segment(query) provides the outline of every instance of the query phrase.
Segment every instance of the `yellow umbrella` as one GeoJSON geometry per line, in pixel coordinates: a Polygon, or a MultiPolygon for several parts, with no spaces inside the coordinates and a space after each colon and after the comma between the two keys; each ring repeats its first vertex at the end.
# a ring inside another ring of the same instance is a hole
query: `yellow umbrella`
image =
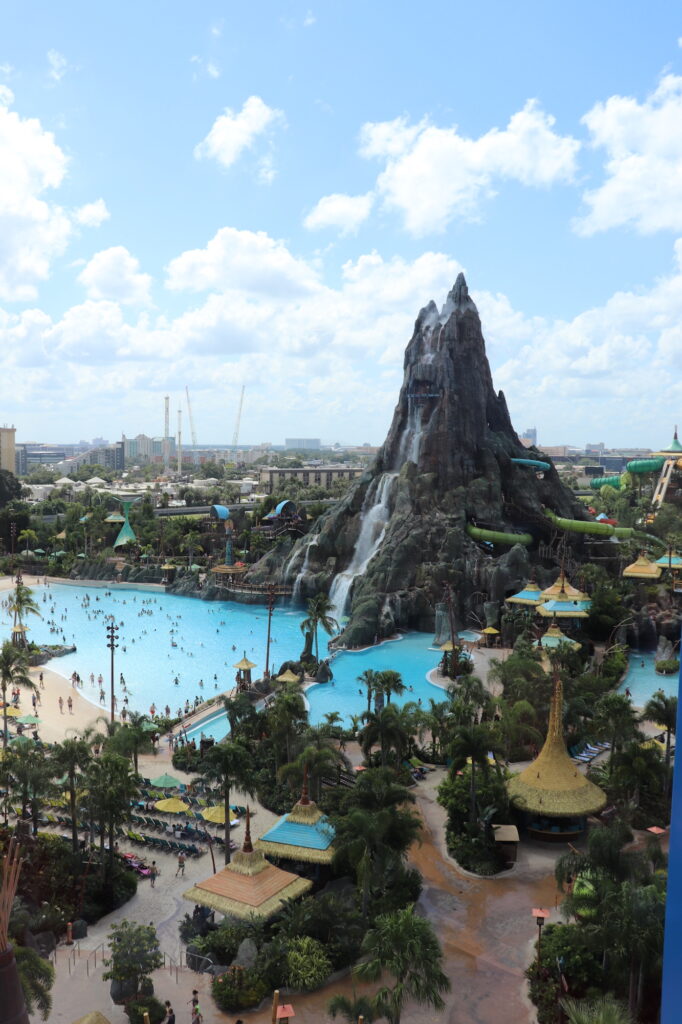
{"type": "Polygon", "coordinates": [[[440,646],[440,650],[447,652],[451,652],[455,649],[452,641],[448,641],[441,645],[440,646]]]}
{"type": "Polygon", "coordinates": [[[299,676],[294,673],[291,669],[287,669],[286,671],[277,677],[276,676],[276,681],[283,683],[299,682],[299,676]]]}
{"type": "Polygon", "coordinates": [[[176,797],[166,798],[155,803],[155,807],[158,811],[176,814],[188,810],[189,805],[184,802],[180,799],[176,797]]]}
{"type": "MultiPolygon", "coordinates": [[[[217,824],[225,824],[225,810],[223,805],[218,805],[207,808],[201,811],[202,818],[206,821],[217,824]]],[[[229,814],[231,822],[238,820],[238,816],[231,808],[229,814]]]]}
{"type": "Polygon", "coordinates": [[[21,711],[18,709],[10,706],[3,710],[3,713],[12,718],[17,718],[21,716],[21,711]]]}
{"type": "Polygon", "coordinates": [[[256,667],[256,664],[251,662],[244,656],[239,662],[234,664],[233,668],[234,667],[241,670],[247,670],[256,667]]]}
{"type": "Polygon", "coordinates": [[[498,635],[500,631],[493,627],[487,627],[481,631],[484,632],[482,633],[489,635],[498,635]]]}

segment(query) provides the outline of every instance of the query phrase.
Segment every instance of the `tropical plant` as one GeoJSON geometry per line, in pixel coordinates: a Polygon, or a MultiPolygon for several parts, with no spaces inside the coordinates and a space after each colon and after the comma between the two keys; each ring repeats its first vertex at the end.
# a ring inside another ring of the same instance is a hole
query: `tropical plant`
{"type": "Polygon", "coordinates": [[[52,789],[52,767],[45,757],[44,753],[28,741],[26,745],[22,744],[4,753],[3,758],[7,763],[9,787],[21,803],[21,817],[25,819],[29,814],[32,820],[34,836],[38,832],[40,812],[45,799],[52,789]]]}
{"type": "Polygon", "coordinates": [[[323,946],[319,941],[309,936],[297,936],[289,941],[286,956],[286,973],[289,986],[295,990],[304,991],[312,991],[322,986],[331,972],[332,966],[323,946]]]}
{"type": "Polygon", "coordinates": [[[35,686],[28,674],[28,660],[25,652],[6,640],[0,649],[0,690],[2,694],[3,712],[3,749],[7,748],[8,740],[7,717],[7,692],[16,688],[23,688],[34,690],[35,686]]]}
{"type": "Polygon", "coordinates": [[[124,919],[118,923],[112,925],[109,934],[110,957],[103,961],[107,969],[102,976],[104,980],[131,982],[134,996],[138,993],[143,979],[149,978],[154,971],[163,965],[163,957],[160,951],[156,931],[153,925],[143,925],[124,919]]]}
{"type": "Polygon", "coordinates": [[[232,788],[236,787],[253,797],[255,793],[255,779],[253,758],[248,748],[239,741],[228,739],[210,748],[205,754],[200,767],[202,779],[217,786],[221,795],[225,811],[224,844],[225,864],[229,863],[231,858],[230,843],[230,794],[232,788]]]}
{"type": "Polygon", "coordinates": [[[408,749],[410,738],[403,725],[398,709],[392,705],[388,705],[378,712],[364,712],[363,717],[365,724],[358,737],[364,756],[370,759],[372,747],[379,745],[382,766],[386,765],[389,752],[394,749],[399,760],[408,749]]]}
{"type": "Polygon", "coordinates": [[[153,751],[153,744],[150,731],[144,727],[150,723],[149,717],[141,713],[132,710],[128,715],[128,720],[117,729],[108,748],[131,758],[135,773],[138,773],[139,754],[153,751]]]}
{"type": "Polygon", "coordinates": [[[54,967],[48,962],[44,960],[36,950],[30,947],[18,945],[13,945],[13,950],[20,982],[22,989],[27,1012],[32,1015],[38,1012],[43,1020],[48,1019],[52,1006],[50,991],[54,981],[55,973],[54,967]]]}
{"type": "Polygon", "coordinates": [[[378,677],[377,684],[380,691],[386,698],[387,703],[390,704],[392,695],[395,694],[399,696],[405,692],[406,688],[401,676],[397,671],[391,670],[383,670],[378,673],[378,677]]]}
{"type": "Polygon", "coordinates": [[[598,999],[586,999],[582,1000],[570,999],[563,999],[560,1004],[567,1018],[568,1024],[634,1024],[634,1020],[627,1007],[610,996],[605,996],[598,999]]]}
{"type": "Polygon", "coordinates": [[[20,544],[25,543],[25,550],[27,553],[30,547],[36,547],[38,543],[38,536],[34,530],[28,528],[22,530],[18,535],[17,539],[20,544]]]}
{"type": "Polygon", "coordinates": [[[296,684],[286,684],[276,695],[266,712],[266,722],[268,731],[274,740],[276,766],[280,761],[283,752],[286,764],[292,760],[291,753],[292,742],[300,726],[307,722],[308,716],[304,698],[296,684]]]}
{"type": "Polygon", "coordinates": [[[361,953],[364,959],[354,970],[355,975],[363,981],[376,982],[386,973],[394,978],[394,985],[382,984],[372,1001],[376,1013],[387,1018],[390,1024],[400,1024],[403,1009],[408,998],[441,1011],[445,1006],[442,995],[450,989],[450,982],[442,969],[443,954],[430,922],[414,913],[414,909],[411,905],[394,913],[378,916],[373,927],[362,940],[361,953]]]}
{"type": "Polygon", "coordinates": [[[25,585],[17,577],[17,581],[14,590],[10,592],[8,600],[8,609],[13,617],[13,630],[16,634],[17,628],[23,625],[25,617],[30,614],[36,615],[41,617],[41,613],[37,604],[33,598],[31,589],[25,585]]]}
{"type": "Polygon", "coordinates": [[[611,745],[609,760],[609,764],[612,769],[615,751],[620,748],[626,740],[632,739],[638,734],[637,725],[637,717],[631,702],[624,694],[610,692],[602,695],[596,703],[593,724],[593,728],[597,736],[608,739],[611,745]]]}
{"type": "MultiPolygon", "coordinates": [[[[639,718],[643,721],[650,721],[665,730],[665,762],[667,771],[670,765],[671,747],[671,737],[676,731],[678,700],[677,696],[667,696],[663,690],[659,688],[647,702],[639,718]]],[[[669,779],[666,778],[666,793],[669,785],[669,779]]]]}
{"type": "Polygon", "coordinates": [[[358,996],[354,993],[351,998],[338,994],[332,997],[328,1004],[327,1011],[334,1019],[340,1015],[350,1024],[355,1024],[362,1017],[366,1024],[371,1024],[375,1021],[372,1000],[366,996],[358,996]]]}
{"type": "Polygon", "coordinates": [[[78,853],[79,843],[78,830],[77,783],[83,771],[88,765],[92,757],[90,747],[85,739],[77,737],[66,738],[54,749],[52,756],[56,768],[63,772],[68,787],[71,822],[72,842],[73,853],[78,853]]]}
{"type": "Polygon", "coordinates": [[[85,782],[88,793],[88,807],[92,822],[97,821],[100,829],[100,861],[102,878],[112,878],[114,873],[114,850],[116,829],[126,822],[129,814],[131,801],[138,792],[137,778],[128,759],[117,754],[104,751],[101,756],[91,761],[86,772],[85,782]],[[105,837],[108,841],[108,856],[105,858],[105,837]]]}
{"type": "Polygon", "coordinates": [[[477,819],[476,769],[480,766],[485,773],[489,768],[488,755],[494,740],[490,727],[486,725],[474,725],[467,727],[461,727],[454,736],[450,749],[452,762],[450,771],[455,772],[462,770],[470,759],[470,821],[473,825],[477,819]]]}
{"type": "Polygon", "coordinates": [[[343,756],[336,749],[329,746],[322,746],[318,748],[311,746],[307,746],[294,761],[280,768],[278,774],[280,778],[299,790],[304,777],[304,773],[307,768],[310,785],[310,792],[313,799],[319,801],[321,794],[322,782],[323,778],[331,776],[335,778],[337,769],[343,761],[343,756]]]}
{"type": "Polygon", "coordinates": [[[307,617],[300,623],[301,633],[313,633],[315,652],[315,659],[319,664],[318,631],[320,627],[329,635],[339,631],[339,624],[332,615],[333,607],[328,595],[321,593],[307,601],[307,617]]]}

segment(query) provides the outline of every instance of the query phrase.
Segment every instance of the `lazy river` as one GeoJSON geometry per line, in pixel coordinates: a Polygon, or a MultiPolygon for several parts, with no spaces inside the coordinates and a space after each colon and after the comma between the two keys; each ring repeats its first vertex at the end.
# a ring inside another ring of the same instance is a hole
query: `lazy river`
{"type": "MultiPolygon", "coordinates": [[[[99,693],[97,677],[102,674],[107,695],[111,664],[105,629],[111,614],[119,626],[119,645],[115,655],[115,678],[120,710],[123,695],[117,681],[122,673],[127,686],[129,708],[147,713],[152,703],[161,714],[167,704],[173,714],[198,695],[202,701],[234,687],[235,663],[245,655],[256,664],[254,679],[261,675],[265,662],[268,612],[261,606],[251,606],[230,602],[211,602],[130,587],[92,587],[52,584],[32,588],[43,617],[28,617],[29,637],[35,643],[76,644],[77,652],[50,660],[48,667],[68,679],[75,670],[83,679],[82,695],[97,706],[99,693]]],[[[408,690],[393,702],[442,700],[444,691],[429,682],[425,675],[437,665],[441,655],[429,634],[412,633],[361,652],[340,652],[332,659],[333,683],[312,685],[306,692],[312,724],[323,722],[325,713],[338,711],[346,722],[366,709],[366,693],[356,679],[366,669],[399,671],[408,690]]],[[[304,645],[300,625],[305,612],[285,606],[273,610],[271,638],[271,671],[276,672],[283,661],[298,659],[304,645]]],[[[223,712],[208,716],[195,731],[219,738],[225,735],[225,717],[223,712]]],[[[0,612],[0,632],[9,636],[10,619],[4,608],[0,612]]],[[[327,635],[319,631],[320,654],[326,650],[327,635]]]]}

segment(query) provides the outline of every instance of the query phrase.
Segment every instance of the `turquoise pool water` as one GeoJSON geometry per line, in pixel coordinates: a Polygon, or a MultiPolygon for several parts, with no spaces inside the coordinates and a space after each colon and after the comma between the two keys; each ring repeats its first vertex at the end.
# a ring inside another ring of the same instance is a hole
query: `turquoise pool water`
{"type": "Polygon", "coordinates": [[[656,690],[662,689],[667,695],[677,695],[678,689],[678,675],[668,676],[656,674],[654,656],[653,652],[641,652],[631,651],[627,673],[620,687],[620,692],[624,693],[627,687],[630,691],[633,703],[638,707],[643,707],[656,690]]]}
{"type": "MultiPolygon", "coordinates": [[[[106,644],[107,615],[113,615],[119,626],[119,647],[116,652],[115,673],[119,702],[123,696],[117,684],[122,672],[128,688],[129,708],[147,712],[152,704],[162,713],[167,705],[173,714],[197,696],[204,699],[234,686],[235,664],[245,654],[256,664],[255,677],[262,671],[265,661],[267,614],[263,607],[242,605],[231,602],[205,602],[195,599],[116,586],[109,594],[102,588],[53,584],[46,588],[36,586],[34,593],[44,617],[29,619],[30,638],[36,642],[76,643],[78,652],[50,661],[49,667],[67,678],[76,670],[84,681],[83,695],[97,705],[99,689],[97,678],[101,672],[108,693],[109,653],[106,644]]],[[[325,713],[337,710],[347,722],[366,708],[366,697],[356,679],[366,668],[399,670],[408,689],[402,698],[392,698],[400,705],[409,700],[427,702],[430,696],[439,701],[443,691],[426,681],[426,674],[438,664],[440,652],[432,646],[431,635],[413,633],[362,652],[341,652],[333,658],[334,683],[313,685],[306,693],[312,723],[323,721],[325,713]]],[[[304,642],[300,629],[303,611],[276,607],[272,618],[271,667],[275,672],[283,661],[298,658],[304,642]]],[[[192,732],[220,738],[226,733],[224,714],[212,714],[192,732]]],[[[0,608],[0,635],[9,636],[10,621],[6,610],[0,608]]],[[[327,636],[320,633],[320,648],[325,649],[327,636]]]]}

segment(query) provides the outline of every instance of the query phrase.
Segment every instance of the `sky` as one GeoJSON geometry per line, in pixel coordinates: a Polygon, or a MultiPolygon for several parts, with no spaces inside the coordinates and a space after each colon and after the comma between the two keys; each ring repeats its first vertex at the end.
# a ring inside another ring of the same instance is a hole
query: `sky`
{"type": "Polygon", "coordinates": [[[0,422],[16,425],[18,442],[162,434],[164,395],[183,411],[183,436],[189,439],[185,390],[189,387],[198,443],[230,443],[242,384],[246,387],[239,442],[280,442],[294,435],[348,443],[382,443],[402,380],[403,353],[419,310],[432,298],[440,305],[461,269],[479,309],[495,384],[504,390],[516,429],[537,426],[540,443],[657,447],[668,443],[682,411],[682,21],[677,5],[591,2],[412,0],[207,1],[192,5],[175,0],[109,4],[6,1],[0,9],[0,422]]]}

